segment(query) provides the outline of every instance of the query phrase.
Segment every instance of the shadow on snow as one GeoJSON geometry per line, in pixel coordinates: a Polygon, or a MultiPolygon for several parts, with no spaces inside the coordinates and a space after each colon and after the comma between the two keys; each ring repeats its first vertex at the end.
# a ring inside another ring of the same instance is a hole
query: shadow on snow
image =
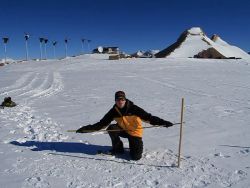
{"type": "Polygon", "coordinates": [[[100,161],[112,162],[124,164],[130,164],[140,166],[156,167],[160,168],[163,167],[172,168],[177,166],[147,164],[141,163],[140,163],[133,161],[130,162],[129,152],[126,150],[125,154],[120,155],[116,156],[117,158],[124,159],[123,161],[119,161],[115,159],[105,158],[88,157],[84,156],[78,156],[64,153],[78,153],[90,155],[96,155],[98,150],[105,151],[111,150],[111,146],[104,146],[88,144],[81,143],[67,142],[51,142],[31,141],[27,141],[23,143],[17,142],[18,141],[14,141],[10,142],[10,144],[18,146],[29,147],[33,151],[43,151],[47,150],[54,151],[48,154],[55,155],[56,155],[68,157],[72,157],[82,159],[90,159],[100,161]],[[60,152],[61,153],[56,153],[56,152],[60,152]]]}
{"type": "Polygon", "coordinates": [[[58,152],[77,153],[82,153],[90,155],[96,155],[96,154],[98,150],[107,151],[112,148],[109,146],[104,146],[88,144],[81,143],[67,142],[51,142],[31,141],[27,141],[23,143],[17,142],[18,141],[13,141],[9,143],[18,146],[31,147],[31,150],[34,151],[40,151],[49,150],[58,152]]]}

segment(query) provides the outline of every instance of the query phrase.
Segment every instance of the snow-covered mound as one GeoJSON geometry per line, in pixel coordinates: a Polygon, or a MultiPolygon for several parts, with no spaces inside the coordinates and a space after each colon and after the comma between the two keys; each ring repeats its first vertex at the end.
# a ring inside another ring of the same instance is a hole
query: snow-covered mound
{"type": "Polygon", "coordinates": [[[202,30],[198,27],[194,27],[190,29],[185,31],[184,31],[178,39],[176,43],[172,44],[172,45],[156,54],[154,55],[157,57],[192,57],[198,53],[202,50],[210,48],[209,47],[210,43],[208,43],[204,37],[206,36],[202,30]]]}
{"type": "Polygon", "coordinates": [[[193,57],[200,53],[212,48],[221,55],[220,56],[219,58],[242,58],[246,59],[250,58],[250,56],[245,52],[239,48],[235,46],[232,46],[226,42],[222,40],[219,36],[215,35],[212,38],[212,40],[206,36],[206,35],[202,30],[202,29],[198,27],[194,27],[188,30],[187,30],[181,34],[176,43],[173,44],[167,48],[161,51],[154,56],[159,57],[173,57],[184,58],[193,57]]]}
{"type": "Polygon", "coordinates": [[[214,43],[212,43],[212,46],[218,51],[222,53],[225,57],[229,57],[244,58],[250,58],[250,57],[246,52],[239,48],[235,46],[229,44],[223,40],[217,35],[213,35],[212,38],[211,38],[214,43]]]}

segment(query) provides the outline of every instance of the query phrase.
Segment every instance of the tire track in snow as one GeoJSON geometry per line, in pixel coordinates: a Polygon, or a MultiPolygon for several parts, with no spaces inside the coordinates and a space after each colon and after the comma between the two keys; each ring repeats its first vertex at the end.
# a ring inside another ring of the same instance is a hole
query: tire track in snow
{"type": "Polygon", "coordinates": [[[29,98],[31,96],[37,94],[44,91],[46,87],[47,89],[50,82],[51,83],[53,79],[51,73],[46,73],[44,79],[40,74],[40,80],[43,80],[37,87],[31,90],[26,92],[19,95],[17,96],[21,96],[28,95],[29,98]]]}
{"type": "Polygon", "coordinates": [[[10,94],[15,97],[32,90],[32,89],[36,84],[38,80],[39,74],[37,73],[36,72],[35,76],[32,77],[31,80],[29,80],[26,84],[19,88],[15,89],[5,92],[6,95],[10,95],[10,94]]]}
{"type": "MultiPolygon", "coordinates": [[[[53,95],[55,95],[61,91],[64,87],[62,80],[61,74],[58,72],[54,72],[53,75],[52,84],[51,82],[47,89],[43,88],[43,90],[36,90],[36,93],[31,96],[31,98],[40,98],[49,97],[53,95]]],[[[45,85],[47,84],[45,83],[43,84],[42,84],[41,88],[45,85]]]]}
{"type": "Polygon", "coordinates": [[[26,85],[30,82],[29,81],[30,77],[31,79],[34,75],[34,73],[27,73],[25,74],[18,79],[13,85],[5,87],[1,89],[0,90],[0,95],[6,95],[10,92],[22,89],[26,85]],[[26,83],[27,81],[28,83],[26,83]]]}
{"type": "Polygon", "coordinates": [[[10,95],[10,94],[15,97],[23,97],[23,99],[32,98],[42,98],[49,97],[55,95],[61,91],[64,87],[62,80],[62,78],[59,72],[54,72],[52,73],[43,74],[39,73],[30,73],[21,77],[21,78],[17,80],[15,84],[9,87],[6,87],[2,89],[2,93],[0,93],[0,97],[2,95],[10,95]]]}

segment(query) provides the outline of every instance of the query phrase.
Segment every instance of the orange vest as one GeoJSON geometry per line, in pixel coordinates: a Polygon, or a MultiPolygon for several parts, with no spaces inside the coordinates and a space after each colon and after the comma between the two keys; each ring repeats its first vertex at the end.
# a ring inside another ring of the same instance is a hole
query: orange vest
{"type": "Polygon", "coordinates": [[[115,107],[116,111],[120,114],[121,117],[114,118],[114,119],[122,129],[124,129],[129,135],[137,137],[142,137],[143,133],[142,121],[140,117],[134,115],[128,116],[123,116],[117,107],[115,107]]]}

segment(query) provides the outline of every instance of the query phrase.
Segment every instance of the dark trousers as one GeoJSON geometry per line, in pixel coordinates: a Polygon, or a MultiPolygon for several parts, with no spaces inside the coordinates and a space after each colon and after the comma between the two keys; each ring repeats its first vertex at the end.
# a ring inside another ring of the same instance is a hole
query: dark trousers
{"type": "Polygon", "coordinates": [[[132,160],[138,160],[142,157],[143,149],[143,145],[142,138],[129,135],[129,134],[124,131],[116,124],[112,124],[106,129],[109,130],[121,130],[119,131],[112,131],[108,132],[112,142],[112,151],[115,153],[120,153],[124,152],[123,144],[120,138],[120,137],[124,138],[128,138],[130,151],[130,155],[132,160]]]}

